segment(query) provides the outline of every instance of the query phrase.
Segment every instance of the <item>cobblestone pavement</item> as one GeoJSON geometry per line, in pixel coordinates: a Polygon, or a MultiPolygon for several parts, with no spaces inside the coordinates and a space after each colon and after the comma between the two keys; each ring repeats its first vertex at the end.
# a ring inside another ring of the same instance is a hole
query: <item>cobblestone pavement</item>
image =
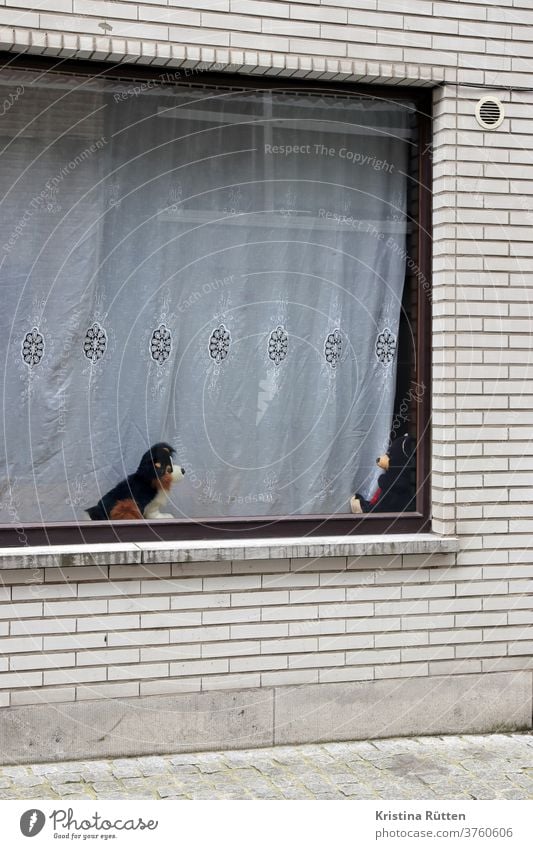
{"type": "Polygon", "coordinates": [[[533,799],[533,734],[501,734],[481,736],[404,738],[367,742],[338,743],[237,751],[159,756],[0,767],[0,799],[11,799],[285,799],[533,799]]]}

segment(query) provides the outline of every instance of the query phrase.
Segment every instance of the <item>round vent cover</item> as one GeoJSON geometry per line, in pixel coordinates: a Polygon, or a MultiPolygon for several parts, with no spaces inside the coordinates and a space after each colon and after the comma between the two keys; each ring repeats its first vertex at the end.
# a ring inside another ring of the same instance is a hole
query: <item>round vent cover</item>
{"type": "Polygon", "coordinates": [[[496,97],[484,97],[476,104],[476,118],[479,124],[485,129],[493,130],[499,127],[504,119],[504,111],[502,103],[496,97]]]}

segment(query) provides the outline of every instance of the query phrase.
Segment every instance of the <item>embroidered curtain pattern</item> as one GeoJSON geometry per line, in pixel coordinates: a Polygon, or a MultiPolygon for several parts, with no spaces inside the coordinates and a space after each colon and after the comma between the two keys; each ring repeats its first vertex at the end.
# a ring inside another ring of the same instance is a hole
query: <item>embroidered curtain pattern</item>
{"type": "Polygon", "coordinates": [[[2,91],[23,84],[24,92],[3,117],[0,183],[4,226],[0,268],[3,383],[0,458],[0,522],[73,520],[135,466],[149,444],[165,439],[174,444],[188,477],[173,492],[170,508],[177,517],[261,516],[349,512],[348,500],[357,487],[366,496],[376,481],[375,457],[386,448],[394,404],[398,331],[406,260],[408,162],[415,142],[412,103],[314,92],[244,90],[198,85],[140,85],[21,71],[2,74],[2,91]]]}

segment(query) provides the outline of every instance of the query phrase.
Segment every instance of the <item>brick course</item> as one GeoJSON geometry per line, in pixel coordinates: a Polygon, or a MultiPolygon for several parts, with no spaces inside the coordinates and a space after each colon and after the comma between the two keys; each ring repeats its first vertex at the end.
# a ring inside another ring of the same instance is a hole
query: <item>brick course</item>
{"type": "Polygon", "coordinates": [[[531,78],[532,41],[529,26],[533,14],[527,0],[515,0],[512,7],[464,0],[455,3],[410,1],[402,4],[386,0],[340,0],[305,2],[238,0],[147,0],[143,2],[95,0],[50,0],[44,9],[27,0],[14,0],[0,7],[0,42],[8,49],[93,59],[177,65],[185,61],[191,66],[199,62],[264,74],[276,69],[283,73],[341,79],[375,78],[421,84],[430,80],[506,86],[517,84],[527,85],[531,78]]]}
{"type": "MultiPolygon", "coordinates": [[[[4,666],[0,669],[0,693],[14,705],[108,697],[194,692],[231,688],[385,679],[469,673],[486,669],[520,669],[529,668],[533,606],[531,601],[532,567],[456,567],[454,554],[360,557],[350,570],[346,558],[336,558],[336,571],[330,571],[328,559],[293,559],[278,573],[276,561],[251,561],[263,574],[248,575],[242,560],[226,564],[231,573],[221,577],[216,563],[203,565],[203,576],[196,576],[196,564],[180,565],[180,579],[173,580],[150,574],[150,567],[136,566],[143,579],[100,580],[118,567],[99,567],[97,580],[91,567],[77,569],[76,579],[65,584],[74,600],[36,619],[32,592],[48,606],[57,595],[57,569],[45,569],[38,583],[28,585],[25,569],[10,577],[4,591],[17,601],[3,604],[11,610],[8,635],[0,638],[4,666]],[[109,615],[107,610],[118,598],[141,610],[151,598],[163,603],[169,613],[109,615]],[[214,609],[223,624],[211,624],[214,609]]],[[[166,575],[172,570],[170,565],[157,568],[166,575]]]]}

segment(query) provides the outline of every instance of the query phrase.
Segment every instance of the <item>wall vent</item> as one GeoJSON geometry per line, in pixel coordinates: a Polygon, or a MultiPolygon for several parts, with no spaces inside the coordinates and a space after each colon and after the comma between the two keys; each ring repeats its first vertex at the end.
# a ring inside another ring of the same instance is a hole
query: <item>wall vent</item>
{"type": "Polygon", "coordinates": [[[500,126],[504,118],[504,111],[502,103],[496,98],[492,97],[485,97],[477,102],[475,114],[477,121],[483,129],[494,130],[500,126]]]}

